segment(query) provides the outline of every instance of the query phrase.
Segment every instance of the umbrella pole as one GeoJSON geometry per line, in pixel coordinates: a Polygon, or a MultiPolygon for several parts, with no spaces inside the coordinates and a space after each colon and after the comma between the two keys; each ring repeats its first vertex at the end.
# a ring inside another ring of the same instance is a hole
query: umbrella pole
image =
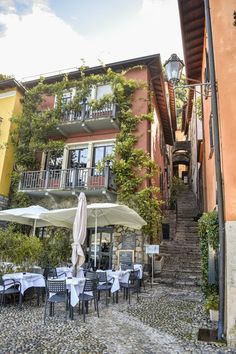
{"type": "Polygon", "coordinates": [[[36,219],[34,219],[33,228],[32,236],[35,236],[36,226],[36,219]]]}
{"type": "Polygon", "coordinates": [[[97,209],[95,212],[95,241],[94,256],[94,266],[96,269],[96,263],[97,247],[97,209]]]}

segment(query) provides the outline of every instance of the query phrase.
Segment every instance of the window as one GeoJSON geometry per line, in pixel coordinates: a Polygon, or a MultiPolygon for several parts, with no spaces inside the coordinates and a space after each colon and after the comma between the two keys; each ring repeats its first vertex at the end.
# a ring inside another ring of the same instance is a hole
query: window
{"type": "Polygon", "coordinates": [[[57,170],[62,169],[63,155],[63,151],[61,150],[57,150],[59,151],[50,151],[45,154],[45,164],[44,169],[53,170],[57,170]]]}
{"type": "Polygon", "coordinates": [[[103,96],[107,94],[111,94],[112,93],[112,89],[110,85],[99,85],[98,87],[97,85],[96,92],[96,98],[97,100],[102,98],[103,96]]]}
{"type": "MultiPolygon", "coordinates": [[[[113,150],[113,145],[109,145],[105,146],[100,146],[94,147],[93,154],[93,167],[96,167],[98,164],[99,163],[103,161],[106,157],[107,156],[111,154],[113,150]]],[[[95,170],[94,173],[95,175],[99,174],[99,172],[95,170]]]]}
{"type": "Polygon", "coordinates": [[[86,168],[87,166],[88,152],[88,148],[81,148],[79,149],[71,150],[69,151],[68,164],[68,168],[86,168]]]}

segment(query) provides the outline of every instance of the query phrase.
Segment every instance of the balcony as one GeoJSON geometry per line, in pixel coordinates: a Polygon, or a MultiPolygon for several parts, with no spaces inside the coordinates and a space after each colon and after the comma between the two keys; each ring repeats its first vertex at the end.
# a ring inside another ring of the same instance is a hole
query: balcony
{"type": "Polygon", "coordinates": [[[54,170],[28,171],[22,173],[18,191],[26,193],[33,196],[42,196],[46,194],[61,196],[68,196],[77,191],[83,191],[88,194],[98,195],[107,191],[114,192],[117,190],[114,181],[114,176],[111,171],[110,167],[107,166],[102,172],[98,171],[94,168],[80,168],[76,169],[54,170]]]}
{"type": "Polygon", "coordinates": [[[67,136],[75,132],[86,132],[91,133],[95,131],[100,130],[112,129],[119,130],[119,123],[117,117],[117,104],[112,103],[104,105],[100,110],[91,109],[93,108],[86,102],[82,104],[82,109],[78,111],[72,110],[68,110],[64,111],[62,117],[61,122],[57,128],[57,134],[59,131],[62,135],[67,136]]]}

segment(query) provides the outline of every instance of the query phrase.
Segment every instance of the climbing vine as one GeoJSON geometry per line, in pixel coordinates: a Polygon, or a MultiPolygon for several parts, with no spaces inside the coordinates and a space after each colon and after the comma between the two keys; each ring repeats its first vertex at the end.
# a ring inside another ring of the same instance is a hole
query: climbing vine
{"type": "Polygon", "coordinates": [[[34,159],[38,152],[56,150],[63,147],[65,142],[63,138],[50,139],[51,133],[56,130],[64,111],[81,111],[86,98],[90,97],[92,88],[98,85],[110,84],[112,88],[112,92],[97,100],[90,99],[89,104],[92,109],[99,109],[108,104],[117,104],[120,129],[116,139],[114,152],[109,158],[112,163],[112,168],[115,175],[118,189],[118,200],[137,210],[149,224],[144,229],[145,234],[149,235],[152,242],[157,242],[158,233],[161,221],[159,190],[154,184],[153,178],[158,172],[158,167],[152,160],[148,153],[136,147],[137,139],[137,125],[144,120],[152,121],[152,114],[133,115],[132,110],[132,99],[136,90],[144,88],[144,83],[124,77],[125,72],[119,73],[104,68],[104,74],[93,74],[86,77],[84,68],[81,68],[81,77],[77,80],[68,80],[67,76],[60,82],[45,84],[43,79],[34,87],[26,92],[23,102],[23,112],[12,120],[17,127],[12,133],[12,142],[15,148],[15,172],[19,173],[24,170],[32,170],[39,169],[40,160],[34,159]],[[56,95],[56,106],[51,109],[43,109],[46,98],[56,95]],[[63,93],[73,90],[74,94],[73,98],[67,103],[63,103],[63,93]]]}

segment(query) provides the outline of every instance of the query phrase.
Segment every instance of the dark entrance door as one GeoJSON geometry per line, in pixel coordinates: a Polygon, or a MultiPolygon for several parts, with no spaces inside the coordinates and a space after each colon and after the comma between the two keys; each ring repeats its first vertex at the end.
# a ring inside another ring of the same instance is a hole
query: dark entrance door
{"type": "MultiPolygon", "coordinates": [[[[105,227],[103,228],[98,228],[97,232],[96,255],[96,260],[97,268],[104,269],[111,269],[112,267],[112,243],[113,227],[105,227]]],[[[94,266],[95,252],[95,230],[94,228],[92,229],[88,229],[87,246],[87,252],[86,256],[88,261],[90,261],[94,266]]]]}

